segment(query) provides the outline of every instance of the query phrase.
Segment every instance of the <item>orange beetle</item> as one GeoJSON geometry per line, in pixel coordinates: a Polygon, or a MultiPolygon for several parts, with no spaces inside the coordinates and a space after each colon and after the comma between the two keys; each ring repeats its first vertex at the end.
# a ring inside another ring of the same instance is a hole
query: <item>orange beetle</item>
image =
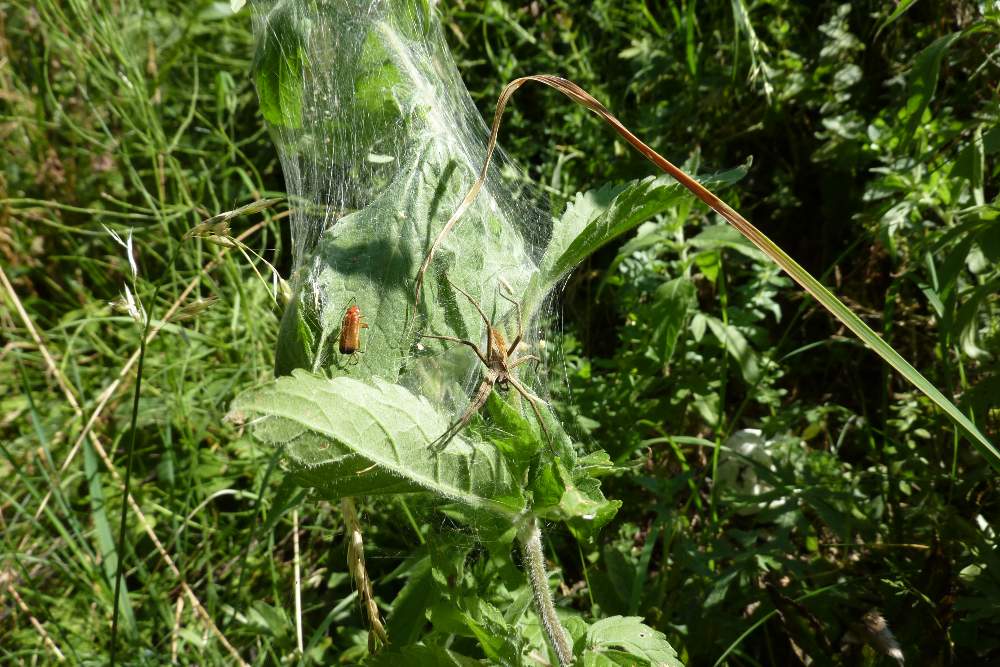
{"type": "Polygon", "coordinates": [[[370,327],[363,319],[360,309],[357,305],[353,305],[347,311],[343,319],[339,340],[339,350],[341,354],[352,355],[360,350],[360,329],[370,327]]]}

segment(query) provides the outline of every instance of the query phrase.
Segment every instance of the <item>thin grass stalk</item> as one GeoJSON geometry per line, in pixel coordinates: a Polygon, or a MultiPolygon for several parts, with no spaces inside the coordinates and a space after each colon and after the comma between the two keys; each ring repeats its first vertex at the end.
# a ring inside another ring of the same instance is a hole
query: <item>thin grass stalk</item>
{"type": "Polygon", "coordinates": [[[300,549],[299,540],[299,520],[298,509],[294,509],[292,514],[293,530],[293,556],[295,621],[297,650],[301,658],[304,652],[303,643],[302,614],[300,549]]]}
{"type": "MultiPolygon", "coordinates": [[[[126,498],[130,493],[130,485],[133,468],[139,406],[146,348],[146,341],[152,317],[150,312],[146,317],[141,337],[136,379],[130,421],[131,432],[127,449],[124,483],[123,487],[126,498]]],[[[116,664],[117,650],[117,634],[119,618],[119,605],[124,558],[124,546],[126,535],[128,508],[128,502],[122,502],[120,517],[118,541],[116,546],[117,556],[113,602],[113,614],[110,640],[109,663],[112,667],[116,664]]],[[[150,304],[155,302],[161,284],[157,284],[150,304]]]]}
{"type": "Polygon", "coordinates": [[[0,574],[0,585],[6,584],[6,589],[22,612],[28,617],[29,621],[41,638],[44,645],[54,654],[57,661],[61,663],[66,661],[65,656],[52,639],[41,623],[35,616],[19,594],[11,581],[11,576],[5,572],[0,574]]]}
{"type": "MultiPolygon", "coordinates": [[[[151,327],[153,310],[163,282],[156,282],[150,301],[150,309],[146,311],[140,307],[139,311],[145,318],[140,338],[140,344],[130,420],[130,436],[126,454],[125,476],[123,486],[124,499],[130,497],[130,487],[133,468],[139,406],[147,342],[151,327]]],[[[116,549],[117,555],[110,642],[109,663],[112,667],[116,664],[117,650],[117,635],[119,616],[119,604],[123,569],[128,510],[128,502],[123,501],[120,515],[119,532],[116,549]]],[[[174,246],[166,263],[166,267],[173,267],[183,245],[179,243],[174,246]]],[[[136,286],[138,271],[131,255],[131,246],[129,246],[129,259],[132,263],[133,277],[133,290],[136,286]]]]}

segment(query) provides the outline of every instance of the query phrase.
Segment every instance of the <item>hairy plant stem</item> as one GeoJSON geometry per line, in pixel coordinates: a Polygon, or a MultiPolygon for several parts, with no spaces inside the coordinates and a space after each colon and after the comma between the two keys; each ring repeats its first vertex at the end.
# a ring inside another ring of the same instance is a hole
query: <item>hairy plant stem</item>
{"type": "Polygon", "coordinates": [[[531,517],[521,528],[518,535],[530,585],[532,589],[536,608],[545,633],[557,657],[560,667],[567,667],[573,663],[573,651],[568,635],[558,619],[548,586],[548,580],[545,569],[545,562],[542,548],[541,533],[536,517],[531,517]]]}

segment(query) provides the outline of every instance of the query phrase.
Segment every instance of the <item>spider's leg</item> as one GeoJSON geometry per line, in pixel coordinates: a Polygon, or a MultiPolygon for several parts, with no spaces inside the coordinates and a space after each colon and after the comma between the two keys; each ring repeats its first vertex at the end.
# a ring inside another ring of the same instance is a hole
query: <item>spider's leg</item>
{"type": "MultiPolygon", "coordinates": [[[[492,348],[492,343],[493,329],[491,321],[487,317],[479,304],[469,293],[454,283],[446,275],[445,278],[452,287],[462,293],[474,307],[480,315],[486,327],[487,333],[486,348],[487,356],[492,348]]],[[[480,354],[480,357],[485,365],[490,366],[484,355],[480,354]]]]}
{"type": "Polygon", "coordinates": [[[498,375],[493,371],[487,369],[475,395],[458,421],[451,425],[433,444],[436,449],[443,449],[471,420],[488,399],[498,375]]]}
{"type": "Polygon", "coordinates": [[[512,298],[504,294],[504,290],[500,289],[499,295],[506,300],[514,305],[516,311],[517,323],[517,335],[511,343],[507,352],[508,356],[512,355],[515,350],[520,343],[523,337],[523,325],[520,304],[512,298]]]}
{"type": "Polygon", "coordinates": [[[484,365],[489,365],[486,357],[475,344],[468,340],[460,339],[456,337],[425,334],[419,334],[421,338],[429,338],[458,343],[471,347],[475,352],[484,365]]]}
{"type": "Polygon", "coordinates": [[[534,355],[525,355],[520,357],[519,357],[514,361],[508,364],[508,370],[511,370],[529,361],[533,361],[536,362],[536,366],[541,364],[541,359],[534,355]]]}
{"type": "Polygon", "coordinates": [[[486,327],[486,333],[487,337],[486,344],[486,356],[479,355],[485,365],[489,366],[489,363],[486,359],[492,349],[493,343],[493,329],[491,321],[485,314],[478,302],[467,292],[445,276],[449,284],[464,295],[474,307],[480,315],[486,327]]]}
{"type": "Polygon", "coordinates": [[[544,401],[532,393],[521,384],[517,379],[512,376],[507,376],[507,382],[513,387],[529,402],[542,429],[549,443],[551,449],[552,438],[543,419],[538,403],[544,403],[544,401]]]}
{"type": "Polygon", "coordinates": [[[475,308],[481,316],[488,330],[491,328],[491,322],[487,317],[479,304],[470,294],[446,277],[446,278],[451,286],[463,294],[475,308]]]}

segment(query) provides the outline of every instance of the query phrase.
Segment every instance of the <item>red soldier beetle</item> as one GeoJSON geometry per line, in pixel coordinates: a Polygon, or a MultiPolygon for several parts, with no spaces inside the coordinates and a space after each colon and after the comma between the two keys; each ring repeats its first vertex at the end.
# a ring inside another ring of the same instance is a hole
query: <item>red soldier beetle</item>
{"type": "Polygon", "coordinates": [[[369,328],[369,326],[363,319],[359,306],[353,304],[346,312],[343,319],[339,340],[339,350],[341,354],[352,355],[360,351],[360,330],[369,328]]]}

